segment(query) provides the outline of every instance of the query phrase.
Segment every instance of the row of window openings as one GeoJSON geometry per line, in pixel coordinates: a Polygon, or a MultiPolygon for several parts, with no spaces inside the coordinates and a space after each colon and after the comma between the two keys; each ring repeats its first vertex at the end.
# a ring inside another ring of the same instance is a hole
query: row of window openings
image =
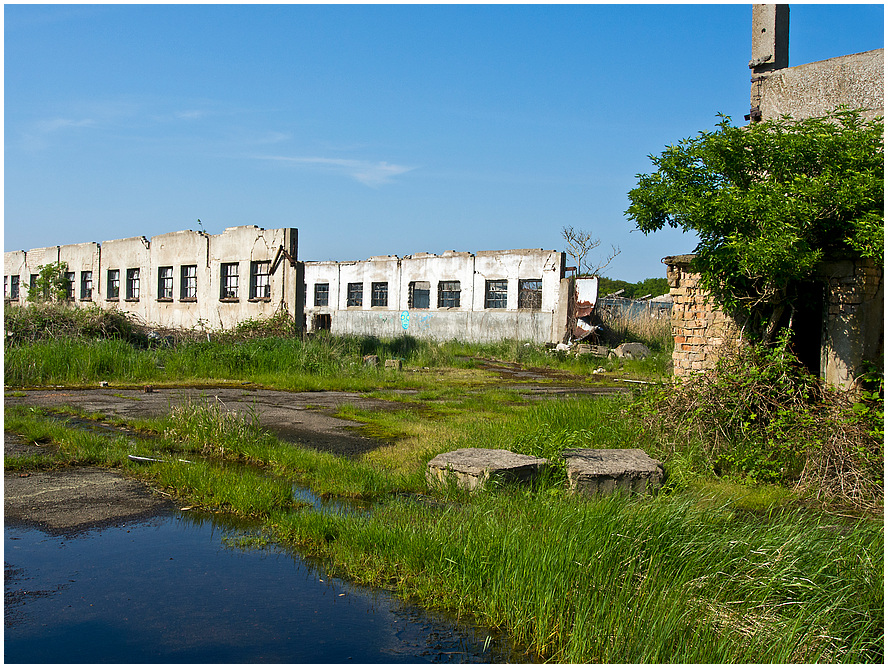
{"type": "MultiPolygon", "coordinates": [[[[542,279],[520,279],[519,284],[519,309],[541,310],[542,305],[542,279]]],[[[507,280],[487,280],[485,286],[485,309],[507,309],[507,280]]],[[[408,283],[408,309],[430,309],[430,282],[416,281],[408,283]]],[[[437,308],[454,308],[460,306],[460,281],[439,281],[438,286],[437,308]]],[[[388,282],[371,282],[371,307],[388,307],[388,282]]],[[[346,307],[359,307],[363,305],[363,282],[347,283],[346,307]]],[[[329,283],[316,283],[314,287],[314,306],[329,306],[329,283]]]]}
{"type": "MultiPolygon", "coordinates": [[[[251,262],[250,285],[250,299],[271,299],[270,261],[251,262]]],[[[222,263],[221,268],[221,286],[220,299],[226,300],[239,299],[239,263],[222,263]]],[[[180,300],[197,300],[197,265],[182,265],[180,269],[180,300]]],[[[158,274],[158,288],[157,295],[159,300],[172,300],[174,292],[173,282],[174,278],[173,267],[159,267],[158,274]]],[[[137,267],[125,270],[125,300],[136,300],[140,298],[141,286],[140,271],[137,267]]],[[[110,269],[107,274],[107,299],[120,299],[121,274],[119,269],[110,269]]],[[[87,301],[92,299],[93,285],[93,271],[80,271],[80,300],[87,301]]],[[[16,275],[4,276],[4,296],[12,300],[18,300],[20,296],[20,277],[16,275]]],[[[75,272],[66,272],[67,298],[71,300],[75,299],[75,272]]],[[[38,274],[30,274],[30,287],[36,287],[38,274]]]]}

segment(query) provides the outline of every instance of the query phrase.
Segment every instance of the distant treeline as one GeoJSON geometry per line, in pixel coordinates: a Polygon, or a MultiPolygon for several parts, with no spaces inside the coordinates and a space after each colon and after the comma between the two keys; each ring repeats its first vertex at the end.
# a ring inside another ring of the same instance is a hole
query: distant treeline
{"type": "Polygon", "coordinates": [[[599,296],[603,297],[621,290],[624,290],[619,296],[629,298],[639,298],[649,294],[654,297],[669,293],[669,288],[668,283],[666,278],[648,278],[635,283],[604,277],[599,277],[599,296]]]}

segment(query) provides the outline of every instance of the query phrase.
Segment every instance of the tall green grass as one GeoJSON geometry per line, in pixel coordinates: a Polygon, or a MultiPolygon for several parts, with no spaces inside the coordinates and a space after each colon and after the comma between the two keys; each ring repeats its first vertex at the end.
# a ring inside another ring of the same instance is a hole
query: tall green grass
{"type": "Polygon", "coordinates": [[[864,523],[838,530],[820,518],[791,513],[765,519],[738,516],[726,510],[698,510],[686,499],[668,497],[642,502],[615,497],[594,501],[504,491],[478,495],[445,509],[394,499],[366,517],[291,515],[274,519],[275,534],[331,559],[342,573],[368,583],[386,582],[401,593],[431,605],[474,616],[484,623],[505,628],[518,642],[551,661],[626,663],[879,662],[883,656],[882,534],[878,523],[864,523]]]}

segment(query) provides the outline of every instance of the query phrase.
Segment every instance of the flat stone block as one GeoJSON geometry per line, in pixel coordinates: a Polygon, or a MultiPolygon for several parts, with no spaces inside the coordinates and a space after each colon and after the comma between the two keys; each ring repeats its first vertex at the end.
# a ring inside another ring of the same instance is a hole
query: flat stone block
{"type": "Polygon", "coordinates": [[[655,493],[661,486],[664,479],[664,470],[661,462],[650,458],[642,449],[569,449],[561,453],[567,464],[568,482],[570,489],[576,493],[588,496],[618,492],[633,493],[655,493]]]}
{"type": "Polygon", "coordinates": [[[460,487],[471,490],[481,487],[491,478],[507,481],[521,481],[533,479],[549,463],[547,459],[518,454],[503,449],[465,448],[437,455],[429,462],[426,477],[430,483],[442,482],[448,479],[455,479],[460,487]]]}

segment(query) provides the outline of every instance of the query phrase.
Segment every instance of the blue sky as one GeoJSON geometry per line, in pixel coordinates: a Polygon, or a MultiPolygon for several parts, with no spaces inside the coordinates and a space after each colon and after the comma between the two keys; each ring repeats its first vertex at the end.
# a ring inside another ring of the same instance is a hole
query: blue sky
{"type": "MultiPolygon", "coordinates": [[[[298,227],[300,260],[351,260],[386,254],[526,248],[565,249],[560,230],[566,225],[586,230],[623,250],[605,274],[630,281],[664,275],[662,256],[693,251],[696,238],[670,230],[644,236],[623,216],[636,174],[652,170],[648,155],[714,124],[720,111],[740,125],[748,112],[751,4],[691,5],[261,5],[6,5],[4,9],[4,249],[11,250],[200,229],[215,234],[230,226],[298,227]]],[[[790,65],[884,47],[883,5],[791,5],[790,65]]]]}

